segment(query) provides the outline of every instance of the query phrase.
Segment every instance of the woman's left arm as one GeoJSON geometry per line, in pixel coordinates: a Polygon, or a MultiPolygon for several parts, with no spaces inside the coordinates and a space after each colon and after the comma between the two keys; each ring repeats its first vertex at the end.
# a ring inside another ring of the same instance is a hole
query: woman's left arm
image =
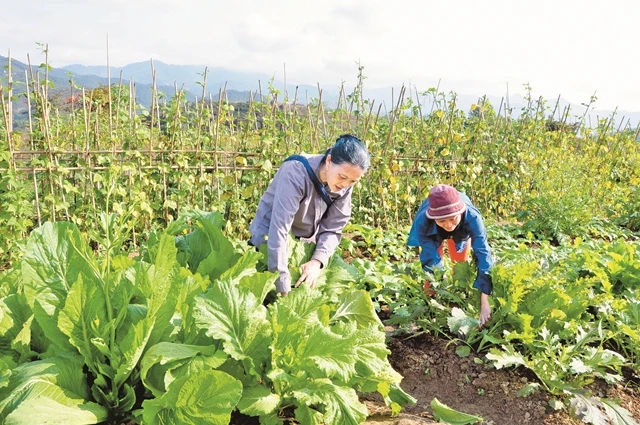
{"type": "Polygon", "coordinates": [[[491,295],[492,291],[492,284],[490,276],[490,272],[493,262],[491,251],[488,243],[486,230],[481,215],[474,210],[474,214],[470,217],[469,226],[472,247],[478,270],[476,281],[474,283],[474,287],[478,289],[484,294],[491,295]]]}

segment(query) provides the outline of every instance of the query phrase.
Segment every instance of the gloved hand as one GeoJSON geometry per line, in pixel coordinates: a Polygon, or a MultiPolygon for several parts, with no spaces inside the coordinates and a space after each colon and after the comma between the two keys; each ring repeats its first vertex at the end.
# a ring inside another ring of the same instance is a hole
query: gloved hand
{"type": "Polygon", "coordinates": [[[424,293],[429,297],[435,297],[436,294],[432,287],[432,286],[429,280],[425,280],[423,287],[424,293]]]}

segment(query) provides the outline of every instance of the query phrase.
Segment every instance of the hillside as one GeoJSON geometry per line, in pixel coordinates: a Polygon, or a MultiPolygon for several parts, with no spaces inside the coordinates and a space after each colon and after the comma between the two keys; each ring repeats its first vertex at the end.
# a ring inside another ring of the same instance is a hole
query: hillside
{"type": "MultiPolygon", "coordinates": [[[[208,67],[204,65],[174,65],[152,60],[130,64],[123,67],[111,67],[111,83],[121,81],[127,86],[131,80],[135,82],[138,103],[148,107],[151,103],[154,71],[157,89],[170,97],[178,88],[185,91],[188,100],[201,99],[206,69],[206,97],[217,101],[220,90],[225,90],[227,99],[231,102],[246,102],[252,97],[258,99],[269,94],[270,87],[278,93],[278,98],[292,100],[296,96],[296,103],[303,104],[320,97],[319,88],[315,85],[286,83],[266,74],[254,72],[241,72],[219,67],[208,67]]],[[[628,127],[635,128],[640,124],[640,112],[620,110],[598,110],[596,102],[585,116],[585,105],[572,103],[561,97],[546,100],[548,110],[545,115],[549,117],[553,112],[553,119],[561,120],[567,110],[566,122],[575,123],[583,120],[587,126],[596,126],[600,119],[616,116],[610,128],[615,129],[628,127]]],[[[55,96],[70,96],[71,80],[78,87],[89,89],[108,84],[107,66],[89,66],[75,64],[49,70],[48,77],[52,84],[51,94],[55,96]]],[[[13,93],[17,96],[14,105],[14,119],[21,120],[26,114],[26,100],[23,95],[25,84],[25,70],[29,70],[27,64],[12,59],[13,93]]],[[[399,89],[390,87],[373,88],[363,87],[363,97],[375,102],[376,109],[382,104],[381,114],[385,114],[397,104],[399,89]]],[[[511,94],[508,99],[504,96],[487,94],[485,99],[504,115],[507,105],[512,116],[518,117],[528,101],[520,94],[511,94]]],[[[433,94],[427,94],[428,88],[407,87],[405,98],[419,101],[423,115],[442,106],[435,103],[433,94]]],[[[467,112],[484,95],[455,93],[456,108],[467,112]]],[[[341,86],[321,87],[323,103],[330,108],[336,107],[339,99],[341,86]]],[[[45,77],[44,65],[33,65],[33,75],[42,81],[45,77]]],[[[0,65],[4,71],[0,83],[7,80],[7,58],[0,55],[0,65]]],[[[353,87],[343,87],[348,94],[353,87]]]]}

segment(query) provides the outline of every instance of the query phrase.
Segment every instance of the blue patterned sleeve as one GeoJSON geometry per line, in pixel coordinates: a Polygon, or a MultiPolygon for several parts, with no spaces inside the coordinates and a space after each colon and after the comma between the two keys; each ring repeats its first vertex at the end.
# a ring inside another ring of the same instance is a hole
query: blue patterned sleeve
{"type": "Polygon", "coordinates": [[[473,255],[477,265],[478,270],[478,274],[473,286],[486,294],[491,295],[492,291],[492,282],[490,272],[493,265],[492,255],[487,238],[487,233],[481,216],[477,210],[472,210],[470,225],[471,238],[471,242],[473,250],[473,255]]]}
{"type": "Polygon", "coordinates": [[[435,237],[435,234],[429,234],[429,223],[427,218],[425,212],[429,205],[428,199],[426,199],[419,208],[414,219],[409,235],[407,245],[415,247],[420,246],[420,259],[422,266],[425,271],[432,272],[433,268],[442,267],[442,259],[438,251],[439,244],[435,237]]]}

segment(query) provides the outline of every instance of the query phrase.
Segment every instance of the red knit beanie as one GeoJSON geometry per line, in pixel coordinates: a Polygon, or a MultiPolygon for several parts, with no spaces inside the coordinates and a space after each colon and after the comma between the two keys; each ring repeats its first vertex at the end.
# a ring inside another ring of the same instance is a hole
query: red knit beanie
{"type": "Polygon", "coordinates": [[[443,184],[438,184],[431,189],[428,199],[429,199],[429,207],[426,212],[426,216],[431,219],[438,220],[453,217],[464,212],[466,208],[465,204],[462,200],[459,193],[454,187],[443,184]]]}

